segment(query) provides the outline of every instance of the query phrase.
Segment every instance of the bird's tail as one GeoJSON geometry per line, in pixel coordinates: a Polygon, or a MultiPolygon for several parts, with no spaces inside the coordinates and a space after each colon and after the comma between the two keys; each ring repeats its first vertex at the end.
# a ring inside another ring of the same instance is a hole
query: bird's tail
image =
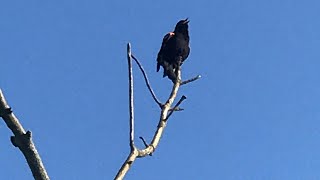
{"type": "Polygon", "coordinates": [[[157,73],[160,69],[160,63],[158,61],[157,66],[157,73]]]}
{"type": "Polygon", "coordinates": [[[163,77],[169,76],[168,77],[173,83],[175,82],[177,78],[176,76],[175,69],[174,70],[173,65],[171,65],[167,66],[165,69],[164,67],[164,72],[163,77]]]}

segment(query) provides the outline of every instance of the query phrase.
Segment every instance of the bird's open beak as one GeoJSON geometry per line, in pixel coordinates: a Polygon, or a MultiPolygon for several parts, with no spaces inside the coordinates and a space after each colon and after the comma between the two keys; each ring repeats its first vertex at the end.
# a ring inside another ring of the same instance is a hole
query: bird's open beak
{"type": "Polygon", "coordinates": [[[190,22],[188,18],[187,17],[184,21],[184,24],[186,24],[190,22]]]}

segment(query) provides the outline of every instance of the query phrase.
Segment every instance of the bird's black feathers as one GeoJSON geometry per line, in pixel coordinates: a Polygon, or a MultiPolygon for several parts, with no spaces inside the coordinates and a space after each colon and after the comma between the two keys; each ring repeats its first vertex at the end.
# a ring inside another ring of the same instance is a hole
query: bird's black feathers
{"type": "Polygon", "coordinates": [[[190,52],[189,42],[188,23],[189,23],[188,19],[184,19],[186,20],[180,20],[177,24],[175,28],[174,32],[170,32],[164,36],[161,48],[158,54],[157,61],[157,73],[159,70],[161,65],[164,69],[163,73],[163,77],[169,76],[167,77],[174,82],[177,80],[175,69],[185,61],[188,56],[190,52]]]}

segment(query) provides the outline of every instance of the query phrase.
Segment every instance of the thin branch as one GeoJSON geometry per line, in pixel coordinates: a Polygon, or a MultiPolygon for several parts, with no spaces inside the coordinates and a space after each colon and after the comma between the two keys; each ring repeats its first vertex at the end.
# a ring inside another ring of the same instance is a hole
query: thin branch
{"type": "Polygon", "coordinates": [[[142,140],[146,148],[147,146],[148,148],[148,145],[143,137],[140,136],[139,138],[142,140]]]}
{"type": "MultiPolygon", "coordinates": [[[[183,95],[177,103],[172,109],[174,109],[178,108],[178,107],[186,98],[187,97],[183,95]]],[[[170,112],[167,117],[166,120],[172,115],[174,111],[170,111],[170,112]]]]}
{"type": "MultiPolygon", "coordinates": [[[[143,143],[147,149],[148,145],[144,138],[142,137],[138,137],[143,141],[143,143]]],[[[148,154],[151,156],[152,156],[152,153],[148,154]]]]}
{"type": "Polygon", "coordinates": [[[128,63],[129,81],[129,103],[130,121],[129,119],[130,125],[130,145],[132,152],[134,148],[134,110],[133,87],[133,79],[132,68],[131,51],[131,46],[129,42],[127,45],[127,57],[128,63]]]}
{"type": "Polygon", "coordinates": [[[32,133],[29,131],[26,132],[15,115],[14,114],[9,106],[6,101],[1,89],[0,90],[0,114],[3,119],[8,127],[12,132],[15,135],[11,137],[11,141],[14,146],[19,148],[25,157],[30,168],[32,172],[33,176],[36,180],[49,180],[49,177],[46,171],[39,154],[37,151],[35,146],[32,140],[32,133]]]}
{"type": "Polygon", "coordinates": [[[201,75],[197,75],[197,76],[192,78],[188,80],[186,80],[182,82],[181,81],[181,85],[184,85],[199,79],[201,78],[201,75]]]}
{"type": "Polygon", "coordinates": [[[181,73],[180,66],[178,66],[176,70],[176,75],[177,79],[173,86],[170,94],[168,99],[164,105],[162,107],[160,118],[156,131],[151,142],[147,148],[140,150],[139,149],[139,153],[138,157],[144,157],[154,152],[158,145],[162,136],[162,135],[167,123],[167,117],[168,113],[171,108],[172,104],[174,101],[177,95],[177,93],[179,89],[181,81],[181,73]]]}
{"type": "Polygon", "coordinates": [[[129,121],[130,125],[130,149],[131,147],[130,153],[126,160],[121,167],[117,174],[115,178],[115,180],[122,180],[130,168],[132,164],[137,157],[138,153],[138,151],[134,144],[134,117],[133,90],[133,82],[132,63],[132,59],[131,46],[129,42],[127,45],[127,54],[129,78],[129,107],[130,117],[129,121]]]}
{"type": "Polygon", "coordinates": [[[174,108],[172,108],[168,111],[183,111],[185,109],[178,107],[174,108]]]}
{"type": "Polygon", "coordinates": [[[131,54],[131,56],[135,61],[140,69],[144,77],[145,81],[146,84],[154,100],[159,106],[161,109],[162,104],[160,102],[157,98],[150,84],[144,69],[143,67],[137,58],[131,54]]]}

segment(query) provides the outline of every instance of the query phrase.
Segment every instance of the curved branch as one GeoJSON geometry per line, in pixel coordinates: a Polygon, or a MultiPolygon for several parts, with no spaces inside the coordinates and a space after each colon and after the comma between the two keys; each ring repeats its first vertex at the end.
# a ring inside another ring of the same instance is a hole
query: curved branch
{"type": "Polygon", "coordinates": [[[11,110],[11,109],[7,103],[1,89],[0,90],[0,114],[3,119],[10,130],[13,132],[14,136],[11,137],[11,141],[14,146],[19,148],[25,157],[30,168],[32,172],[33,176],[36,180],[49,180],[49,177],[46,171],[39,154],[32,140],[32,133],[29,131],[26,132],[16,117],[11,110]]]}
{"type": "Polygon", "coordinates": [[[131,54],[131,56],[135,61],[140,69],[144,77],[145,81],[146,84],[154,100],[159,106],[161,109],[162,105],[158,99],[157,98],[154,92],[155,91],[153,91],[148,79],[144,69],[142,65],[140,63],[136,57],[131,54]]]}

